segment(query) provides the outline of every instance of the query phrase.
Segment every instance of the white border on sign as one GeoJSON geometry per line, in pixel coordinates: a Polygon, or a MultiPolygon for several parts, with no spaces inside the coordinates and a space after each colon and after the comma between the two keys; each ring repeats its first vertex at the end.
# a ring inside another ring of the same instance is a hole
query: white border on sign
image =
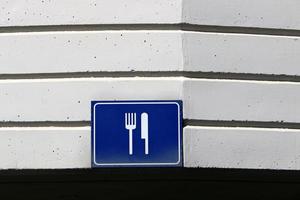
{"type": "Polygon", "coordinates": [[[181,153],[181,141],[180,132],[181,134],[180,125],[180,107],[179,103],[175,102],[104,102],[102,103],[96,103],[94,106],[93,121],[94,125],[93,132],[94,137],[93,140],[93,158],[94,164],[101,166],[130,166],[147,165],[151,166],[152,165],[175,165],[180,163],[181,153]],[[177,105],[178,111],[178,158],[177,162],[173,163],[97,163],[96,160],[96,148],[95,150],[96,144],[95,140],[96,142],[95,119],[95,109],[97,105],[110,105],[113,104],[145,104],[143,105],[152,104],[173,104],[177,105]]]}

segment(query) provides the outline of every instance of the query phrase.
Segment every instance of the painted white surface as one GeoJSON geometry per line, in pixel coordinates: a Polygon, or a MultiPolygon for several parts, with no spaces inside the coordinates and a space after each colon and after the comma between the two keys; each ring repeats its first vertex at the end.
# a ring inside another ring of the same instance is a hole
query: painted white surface
{"type": "Polygon", "coordinates": [[[288,29],[300,29],[300,3],[296,0],[264,0],[260,1],[256,0],[226,0],[222,1],[218,0],[78,0],[74,2],[70,0],[44,0],[40,1],[30,0],[0,0],[0,26],[24,26],[47,25],[101,24],[129,24],[158,23],[179,23],[183,22],[188,23],[204,25],[231,26],[288,29]]]}
{"type": "MultiPolygon", "coordinates": [[[[67,31],[12,33],[0,33],[0,74],[96,72],[139,71],[189,71],[300,75],[300,43],[297,37],[176,31],[167,30],[97,31],[67,31]]],[[[184,103],[184,117],[189,119],[210,120],[232,120],[300,122],[300,83],[285,82],[194,79],[179,77],[168,77],[152,78],[142,77],[120,78],[91,78],[30,79],[8,80],[0,80],[0,121],[12,121],[25,123],[29,121],[90,121],[90,100],[155,100],[182,99],[184,103]]],[[[0,27],[54,25],[123,24],[124,29],[131,24],[169,24],[185,22],[202,25],[291,29],[300,29],[300,3],[295,0],[262,0],[223,0],[80,0],[76,1],[64,0],[17,0],[6,1],[0,0],[0,27]]],[[[194,127],[184,128],[185,167],[257,168],[278,169],[300,169],[299,130],[277,129],[194,127]]],[[[43,168],[83,168],[90,167],[90,127],[35,127],[21,128],[0,128],[0,169],[43,168]]]]}
{"type": "Polygon", "coordinates": [[[32,127],[24,128],[0,128],[0,169],[7,169],[40,168],[89,168],[91,156],[90,143],[91,139],[90,134],[90,127],[67,127],[63,128],[55,127],[32,127]]]}
{"type": "Polygon", "coordinates": [[[183,21],[194,24],[207,25],[246,27],[273,28],[280,29],[300,29],[300,2],[296,0],[229,0],[183,0],[183,21]]]}
{"type": "Polygon", "coordinates": [[[73,121],[90,120],[90,100],[136,100],[141,99],[148,100],[159,99],[163,100],[174,99],[182,99],[184,103],[184,117],[189,119],[214,120],[280,121],[289,122],[300,122],[300,92],[300,83],[284,82],[258,81],[222,80],[214,79],[195,79],[175,77],[149,78],[138,77],[134,78],[70,78],[66,79],[4,80],[0,80],[0,111],[0,117],[1,121],[73,121]]]}
{"type": "Polygon", "coordinates": [[[300,42],[299,37],[276,36],[256,35],[235,34],[215,33],[191,32],[183,32],[183,51],[185,63],[184,68],[185,71],[223,72],[240,73],[271,74],[300,75],[300,70],[299,66],[300,60],[300,42]]]}
{"type": "MultiPolygon", "coordinates": [[[[300,149],[297,147],[300,140],[299,130],[250,128],[230,128],[208,127],[193,127],[189,126],[184,129],[184,167],[208,167],[231,168],[281,169],[300,169],[300,149]]],[[[0,128],[0,169],[16,169],[31,168],[35,169],[52,168],[89,168],[91,156],[90,147],[90,127],[29,127],[27,128],[22,127],[18,128],[0,128]]]]}
{"type": "Polygon", "coordinates": [[[300,140],[300,130],[277,129],[247,128],[231,128],[209,127],[195,127],[189,126],[184,129],[184,167],[206,167],[229,168],[243,168],[266,169],[291,169],[300,170],[300,150],[299,146],[300,140]]]}
{"type": "Polygon", "coordinates": [[[206,79],[174,78],[167,77],[157,78],[151,78],[138,77],[134,78],[80,78],[68,79],[0,80],[0,121],[73,121],[90,120],[90,100],[118,100],[141,99],[148,100],[159,99],[164,100],[183,99],[184,103],[184,117],[189,119],[212,120],[273,121],[296,122],[300,122],[300,95],[298,91],[300,90],[300,83],[263,81],[250,81],[228,80],[206,79]]]}
{"type": "Polygon", "coordinates": [[[168,100],[181,99],[182,78],[140,78],[75,78],[63,79],[7,80],[0,80],[0,117],[1,121],[76,121],[90,121],[90,104],[92,100],[168,100]]]}
{"type": "Polygon", "coordinates": [[[254,121],[267,121],[300,122],[300,83],[296,82],[282,82],[260,81],[219,80],[214,79],[189,79],[184,82],[183,93],[184,91],[184,116],[190,119],[213,120],[231,120],[254,121]]]}
{"type": "Polygon", "coordinates": [[[154,23],[177,23],[181,21],[181,15],[182,5],[181,0],[76,0],[75,2],[71,0],[44,0],[40,1],[32,0],[0,0],[0,26],[21,26],[44,25],[79,24],[131,24],[154,23]]]}
{"type": "Polygon", "coordinates": [[[182,68],[183,62],[181,36],[178,31],[82,31],[78,32],[62,32],[16,33],[8,33],[0,34],[0,73],[8,74],[15,73],[41,73],[64,72],[108,71],[177,71],[182,68]]]}
{"type": "Polygon", "coordinates": [[[116,71],[185,71],[219,72],[269,74],[300,75],[300,69],[297,64],[300,63],[300,40],[296,37],[251,35],[195,32],[176,31],[81,31],[77,32],[57,32],[0,34],[0,63],[2,63],[0,73],[6,74],[39,73],[81,72],[92,71],[100,72],[107,71],[111,72],[116,71]]]}

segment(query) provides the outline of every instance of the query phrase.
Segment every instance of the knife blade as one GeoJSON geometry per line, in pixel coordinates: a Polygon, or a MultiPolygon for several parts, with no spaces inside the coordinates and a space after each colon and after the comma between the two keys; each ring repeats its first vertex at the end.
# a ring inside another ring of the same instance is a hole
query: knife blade
{"type": "Polygon", "coordinates": [[[145,140],[145,153],[146,155],[149,154],[149,146],[148,141],[149,137],[148,132],[148,114],[144,112],[144,113],[141,114],[141,138],[145,140]]]}

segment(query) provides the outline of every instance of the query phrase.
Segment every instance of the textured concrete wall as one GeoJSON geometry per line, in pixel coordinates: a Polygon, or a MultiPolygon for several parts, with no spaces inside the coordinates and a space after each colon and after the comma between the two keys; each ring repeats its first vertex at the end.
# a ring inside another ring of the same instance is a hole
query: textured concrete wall
{"type": "Polygon", "coordinates": [[[231,0],[223,1],[191,0],[118,0],[71,1],[67,0],[53,1],[0,1],[0,168],[90,168],[90,100],[126,100],[133,99],[154,100],[182,99],[184,103],[184,166],[189,167],[295,169],[300,169],[299,133],[300,129],[300,67],[300,39],[299,2],[295,0],[281,1],[253,1],[231,0]]]}

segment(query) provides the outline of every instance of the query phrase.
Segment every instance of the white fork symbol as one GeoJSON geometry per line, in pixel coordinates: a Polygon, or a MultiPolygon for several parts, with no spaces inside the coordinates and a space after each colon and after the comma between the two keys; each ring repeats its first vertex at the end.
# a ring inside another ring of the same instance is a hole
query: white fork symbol
{"type": "Polygon", "coordinates": [[[125,127],[129,132],[129,155],[132,155],[133,153],[133,145],[132,141],[133,139],[132,134],[134,129],[136,129],[136,113],[125,113],[125,127]]]}

